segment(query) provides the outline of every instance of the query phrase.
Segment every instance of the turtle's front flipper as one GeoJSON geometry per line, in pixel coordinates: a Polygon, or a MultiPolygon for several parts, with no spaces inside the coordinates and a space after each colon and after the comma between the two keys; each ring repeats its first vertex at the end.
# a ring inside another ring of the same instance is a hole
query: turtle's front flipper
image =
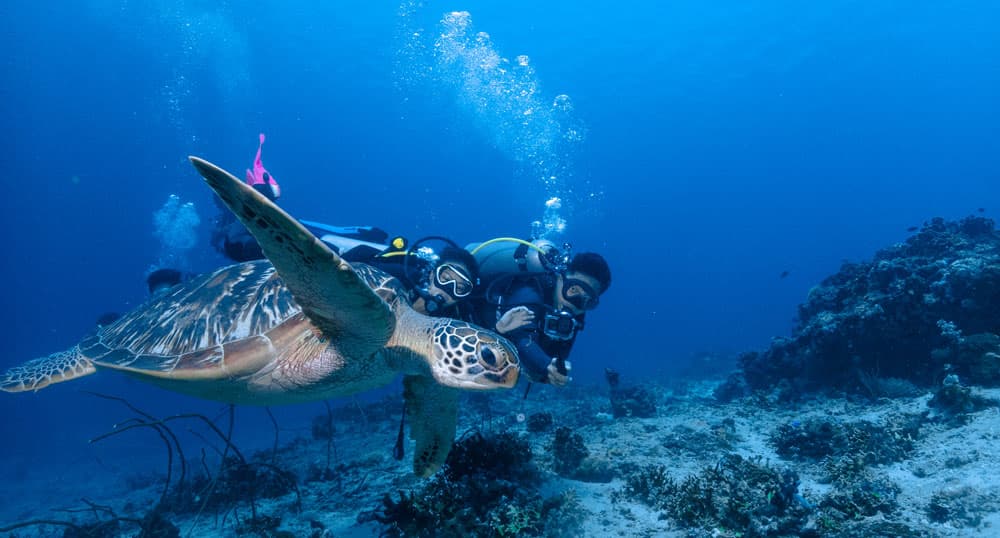
{"type": "Polygon", "coordinates": [[[49,385],[71,380],[95,373],[96,369],[91,361],[80,354],[78,345],[69,350],[57,353],[44,357],[31,360],[22,365],[9,369],[0,379],[0,390],[8,392],[16,392],[37,391],[49,385]]]}
{"type": "Polygon", "coordinates": [[[410,427],[410,436],[416,443],[414,454],[413,468],[416,475],[426,477],[437,471],[444,463],[452,447],[457,425],[458,401],[459,391],[439,384],[429,377],[421,376],[405,376],[404,381],[404,396],[406,400],[406,412],[410,427]]]}
{"type": "Polygon", "coordinates": [[[381,299],[348,264],[292,217],[254,189],[219,167],[196,157],[189,157],[192,163],[209,185],[254,236],[303,311],[326,335],[336,335],[340,346],[348,348],[353,356],[366,357],[382,347],[393,333],[395,318],[389,308],[381,299]]]}

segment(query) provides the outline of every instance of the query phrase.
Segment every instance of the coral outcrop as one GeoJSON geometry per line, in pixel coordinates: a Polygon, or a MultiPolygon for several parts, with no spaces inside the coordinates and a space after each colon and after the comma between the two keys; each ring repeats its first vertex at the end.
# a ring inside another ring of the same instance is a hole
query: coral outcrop
{"type": "Polygon", "coordinates": [[[1000,292],[1000,236],[990,218],[968,217],[956,223],[936,217],[902,243],[881,250],[868,262],[843,264],[839,271],[811,290],[806,301],[798,308],[798,323],[791,337],[775,339],[766,351],[743,354],[739,360],[741,371],[720,388],[716,395],[727,400],[751,390],[779,388],[792,395],[802,390],[835,389],[874,397],[891,396],[887,391],[937,386],[946,375],[958,374],[964,382],[989,386],[1000,386],[1000,292]]]}

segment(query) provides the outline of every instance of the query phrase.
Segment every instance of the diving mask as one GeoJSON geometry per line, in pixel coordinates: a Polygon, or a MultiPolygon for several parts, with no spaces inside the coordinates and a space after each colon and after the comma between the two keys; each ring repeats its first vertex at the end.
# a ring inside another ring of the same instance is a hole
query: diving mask
{"type": "Polygon", "coordinates": [[[599,303],[599,295],[590,284],[582,280],[568,277],[563,279],[562,292],[562,296],[564,300],[571,304],[578,310],[582,311],[591,310],[597,307],[599,303]]]}
{"type": "Polygon", "coordinates": [[[455,298],[463,298],[469,296],[472,292],[474,287],[474,283],[464,270],[461,268],[449,263],[443,263],[436,268],[435,273],[435,284],[441,289],[448,291],[448,286],[451,286],[450,295],[455,298]]]}

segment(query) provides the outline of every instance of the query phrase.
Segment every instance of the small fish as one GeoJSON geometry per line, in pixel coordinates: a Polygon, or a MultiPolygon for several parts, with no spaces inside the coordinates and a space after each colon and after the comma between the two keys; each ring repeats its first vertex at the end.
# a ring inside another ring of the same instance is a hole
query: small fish
{"type": "Polygon", "coordinates": [[[784,272],[783,270],[779,276],[779,279],[783,279],[790,275],[790,271],[786,270],[784,272]]]}
{"type": "Polygon", "coordinates": [[[913,232],[918,230],[919,228],[916,226],[911,226],[907,228],[907,232],[913,232]]]}
{"type": "Polygon", "coordinates": [[[986,209],[984,207],[980,207],[976,210],[980,213],[984,213],[986,209]]]}

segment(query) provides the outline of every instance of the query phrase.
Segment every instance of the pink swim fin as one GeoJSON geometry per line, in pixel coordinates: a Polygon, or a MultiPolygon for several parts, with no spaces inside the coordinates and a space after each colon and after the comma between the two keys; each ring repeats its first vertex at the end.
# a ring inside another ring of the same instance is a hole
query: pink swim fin
{"type": "Polygon", "coordinates": [[[252,169],[247,169],[247,183],[253,186],[266,184],[270,186],[275,199],[280,198],[280,188],[275,179],[271,176],[263,165],[262,158],[262,146],[265,141],[265,133],[259,133],[259,143],[252,169]]]}

